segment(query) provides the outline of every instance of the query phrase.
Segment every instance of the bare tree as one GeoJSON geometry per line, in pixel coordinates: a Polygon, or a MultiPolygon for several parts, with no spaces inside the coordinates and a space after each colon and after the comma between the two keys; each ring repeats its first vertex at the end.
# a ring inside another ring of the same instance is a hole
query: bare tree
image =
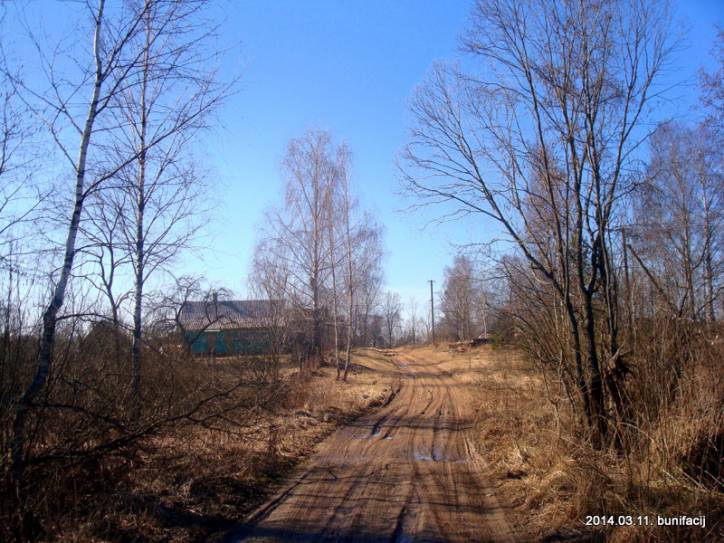
{"type": "Polygon", "coordinates": [[[304,137],[291,140],[283,164],[287,177],[284,209],[270,212],[268,222],[270,230],[257,246],[257,253],[262,252],[269,254],[274,261],[285,267],[289,279],[286,285],[289,301],[303,313],[308,313],[311,321],[311,360],[318,365],[322,353],[323,331],[323,291],[330,277],[329,242],[328,234],[331,206],[330,195],[337,180],[335,156],[341,151],[333,145],[331,137],[327,132],[309,131],[304,137]]]}
{"type": "Polygon", "coordinates": [[[366,232],[362,235],[359,243],[355,244],[355,250],[353,255],[355,283],[355,335],[359,344],[367,346],[374,343],[372,320],[380,306],[383,276],[381,263],[382,259],[382,229],[375,224],[371,216],[365,214],[362,219],[361,223],[367,225],[366,232]]]}
{"type": "Polygon", "coordinates": [[[387,342],[387,347],[393,347],[396,333],[397,334],[401,321],[401,315],[402,305],[399,294],[388,291],[385,295],[383,306],[382,308],[387,342]]]}
{"type": "Polygon", "coordinates": [[[655,85],[670,51],[668,19],[661,6],[633,1],[547,3],[538,1],[524,3],[502,0],[479,0],[474,8],[471,25],[462,43],[478,64],[480,71],[472,74],[439,67],[412,105],[417,122],[406,150],[404,174],[412,191],[429,203],[449,202],[457,206],[457,214],[480,214],[496,221],[521,256],[529,263],[538,279],[549,284],[563,309],[572,346],[563,355],[572,357],[580,404],[594,443],[600,446],[610,430],[609,423],[625,415],[620,382],[627,371],[619,336],[615,241],[612,234],[623,197],[635,182],[637,151],[648,136],[644,120],[659,91],[655,85]],[[597,331],[603,326],[606,340],[598,342],[597,331]],[[599,313],[594,307],[600,298],[605,306],[599,313]]]}
{"type": "Polygon", "coordinates": [[[717,70],[712,73],[702,71],[700,75],[700,84],[702,92],[702,103],[707,113],[706,124],[711,127],[713,132],[714,142],[720,141],[724,127],[724,29],[720,28],[717,37],[716,42],[712,49],[712,53],[718,65],[717,70]]]}
{"type": "MultiPolygon", "coordinates": [[[[163,61],[176,58],[179,53],[172,48],[164,49],[163,41],[170,47],[169,38],[180,30],[170,25],[172,17],[164,22],[151,17],[160,11],[167,13],[187,9],[175,2],[160,0],[127,3],[120,9],[107,12],[105,0],[99,0],[95,7],[86,6],[88,19],[92,25],[92,66],[87,67],[73,59],[63,59],[80,68],[73,80],[57,68],[61,60],[55,53],[51,57],[45,54],[44,44],[34,41],[50,88],[41,90],[32,88],[16,77],[13,81],[27,108],[38,118],[73,173],[74,183],[71,214],[65,220],[65,237],[62,265],[54,282],[52,296],[43,314],[43,324],[35,376],[19,403],[14,426],[13,462],[16,479],[22,475],[25,425],[33,401],[45,385],[52,363],[58,315],[64,301],[78,251],[77,240],[89,196],[110,188],[112,180],[116,180],[145,155],[177,134],[179,128],[190,124],[193,113],[172,124],[161,124],[158,129],[148,132],[142,146],[122,146],[129,120],[122,117],[120,105],[126,97],[138,95],[144,82],[156,81],[145,75],[153,59],[170,71],[167,82],[184,72],[178,64],[163,65],[163,61]],[[77,155],[71,150],[76,135],[78,147],[77,155]],[[79,99],[85,92],[89,95],[85,102],[79,99]]],[[[188,112],[199,110],[197,103],[188,112]]]]}
{"type": "Polygon", "coordinates": [[[122,268],[131,262],[131,255],[126,249],[123,239],[121,226],[126,203],[116,197],[125,197],[117,191],[108,191],[104,194],[100,191],[92,194],[87,205],[88,211],[88,220],[79,224],[87,244],[83,249],[96,272],[85,276],[106,299],[110,310],[110,316],[114,331],[114,358],[118,364],[120,358],[122,326],[120,313],[122,305],[129,295],[128,291],[118,293],[117,285],[122,268]]]}
{"type": "Polygon", "coordinates": [[[716,302],[720,289],[715,278],[721,275],[721,247],[716,233],[721,227],[722,216],[721,187],[723,174],[722,169],[722,154],[721,143],[724,132],[723,117],[724,119],[724,30],[720,29],[713,51],[718,63],[718,70],[711,74],[701,73],[702,102],[707,113],[707,120],[698,128],[703,134],[706,155],[710,160],[705,164],[712,179],[706,180],[704,176],[699,177],[702,182],[707,182],[714,191],[708,195],[705,186],[700,187],[706,195],[703,202],[704,214],[704,231],[705,241],[704,254],[705,280],[707,291],[707,303],[706,312],[709,321],[713,322],[716,318],[716,302]]]}
{"type": "MultiPolygon", "coordinates": [[[[29,221],[41,200],[41,196],[31,191],[32,172],[29,168],[32,151],[28,140],[33,132],[28,117],[23,110],[22,103],[14,83],[19,77],[7,64],[4,57],[4,49],[0,40],[0,269],[10,264],[5,262],[9,248],[15,245],[22,233],[17,229],[29,221]]],[[[30,246],[26,237],[23,246],[30,246]]],[[[18,251],[16,246],[12,252],[17,255],[18,251]]],[[[35,235],[36,231],[29,234],[35,235]]]]}
{"type": "Polygon", "coordinates": [[[167,265],[186,247],[194,232],[191,221],[203,211],[199,198],[203,191],[203,180],[196,172],[193,162],[191,148],[197,133],[206,126],[208,117],[222,102],[229,92],[229,86],[219,84],[210,66],[214,56],[210,43],[212,34],[203,21],[203,10],[207,0],[195,0],[181,3],[157,0],[149,4],[143,15],[142,28],[132,45],[141,59],[139,69],[134,73],[125,89],[114,97],[114,113],[124,128],[115,144],[121,157],[131,155],[136,159],[119,171],[116,177],[123,196],[119,199],[128,206],[120,213],[120,231],[133,268],[133,313],[131,368],[131,390],[136,404],[140,401],[144,287],[150,276],[167,265]]]}
{"type": "MultiPolygon", "coordinates": [[[[341,290],[338,279],[337,271],[342,261],[337,251],[342,244],[339,228],[344,228],[344,216],[340,212],[338,201],[340,197],[339,177],[341,164],[336,165],[335,181],[331,183],[327,195],[328,201],[326,205],[328,210],[327,215],[327,227],[328,237],[327,242],[330,274],[331,280],[331,297],[333,328],[333,350],[332,357],[337,373],[336,378],[339,379],[341,371],[339,353],[339,294],[341,290]]],[[[340,148],[339,156],[347,154],[345,148],[340,148]]]]}
{"type": "Polygon", "coordinates": [[[651,139],[652,154],[647,182],[642,185],[637,198],[637,222],[632,231],[635,250],[634,256],[644,268],[676,315],[685,315],[692,320],[715,320],[715,305],[721,285],[722,261],[721,248],[715,233],[721,226],[724,181],[716,165],[721,163],[721,151],[707,144],[711,133],[704,126],[691,130],[680,125],[661,125],[651,139]]]}
{"type": "Polygon", "coordinates": [[[343,380],[346,382],[351,362],[351,352],[355,327],[359,320],[357,312],[359,297],[370,289],[378,288],[376,281],[381,280],[381,275],[375,273],[379,266],[380,245],[382,241],[381,230],[369,213],[356,213],[359,209],[357,202],[352,199],[349,176],[349,153],[341,154],[339,166],[341,201],[341,218],[344,230],[344,258],[346,266],[345,286],[347,297],[347,330],[343,380]]]}
{"type": "Polygon", "coordinates": [[[49,134],[70,166],[74,179],[74,195],[72,213],[68,219],[63,262],[49,303],[43,313],[43,323],[35,376],[19,402],[15,419],[12,453],[14,478],[19,481],[23,472],[25,427],[28,413],[33,401],[44,386],[51,368],[58,314],[63,304],[76,253],[76,240],[86,198],[135,158],[127,157],[122,163],[103,167],[91,168],[88,159],[91,145],[97,135],[96,126],[101,116],[109,112],[109,106],[119,91],[126,85],[129,75],[138,69],[143,52],[129,53],[129,46],[140,30],[148,5],[125,13],[115,22],[106,18],[105,0],[100,0],[96,8],[89,8],[89,16],[93,22],[92,49],[94,68],[83,74],[78,83],[70,83],[56,74],[52,64],[48,65],[50,92],[38,92],[23,86],[20,81],[16,81],[21,96],[27,96],[26,104],[43,122],[49,134]],[[72,150],[63,138],[61,121],[66,121],[79,135],[77,157],[73,157],[72,150]],[[71,107],[71,100],[76,103],[88,80],[92,81],[89,91],[90,96],[84,104],[85,114],[78,113],[81,107],[71,107]]]}
{"type": "Polygon", "coordinates": [[[173,351],[180,347],[186,356],[191,355],[193,345],[211,328],[223,321],[224,315],[218,312],[216,304],[219,296],[228,296],[229,292],[223,289],[212,288],[205,284],[204,280],[198,276],[184,275],[174,279],[170,284],[159,290],[150,294],[149,317],[151,332],[157,337],[176,337],[176,342],[173,351]],[[188,308],[188,304],[197,301],[203,302],[202,309],[193,323],[193,328],[189,328],[186,312],[188,308]]]}
{"type": "Polygon", "coordinates": [[[0,88],[0,243],[4,248],[12,240],[12,236],[8,236],[13,228],[28,212],[23,213],[19,216],[15,211],[14,204],[21,195],[23,187],[22,180],[10,179],[15,166],[13,160],[19,146],[22,142],[22,130],[18,112],[13,109],[11,103],[12,93],[9,89],[4,94],[0,88]]]}
{"type": "Polygon", "coordinates": [[[473,321],[476,298],[480,297],[474,276],[473,264],[467,256],[458,253],[455,257],[451,267],[446,267],[442,296],[440,301],[441,309],[444,315],[444,321],[448,328],[448,333],[454,340],[464,340],[471,339],[477,324],[473,321]]]}
{"type": "Polygon", "coordinates": [[[323,352],[323,320],[331,313],[333,358],[337,364],[337,377],[346,380],[349,370],[353,341],[360,336],[370,311],[376,303],[380,284],[381,230],[369,214],[360,212],[350,187],[350,151],[344,144],[336,145],[328,132],[310,131],[303,137],[291,141],[283,164],[287,177],[285,205],[283,209],[270,211],[267,218],[268,229],[259,241],[255,250],[254,283],[265,282],[271,270],[284,270],[284,298],[298,318],[288,319],[288,324],[306,320],[310,325],[306,331],[296,332],[301,369],[307,356],[317,361],[323,352]],[[346,318],[346,345],[343,365],[339,354],[342,331],[340,322],[346,318]]]}
{"type": "MultiPolygon", "coordinates": [[[[349,167],[350,157],[348,151],[340,155],[340,160],[338,164],[338,172],[340,184],[341,200],[341,210],[344,250],[344,261],[346,269],[347,315],[346,340],[343,380],[347,381],[351,358],[354,310],[357,278],[354,273],[353,250],[353,240],[351,220],[351,211],[352,205],[350,191],[349,167]]],[[[337,379],[340,375],[338,366],[337,379]]]]}
{"type": "Polygon", "coordinates": [[[273,254],[258,250],[254,255],[252,267],[252,291],[258,294],[258,298],[267,300],[271,302],[271,313],[267,316],[269,320],[268,324],[270,353],[273,370],[273,378],[278,381],[280,377],[279,370],[280,358],[282,350],[287,343],[290,329],[290,313],[286,300],[289,279],[288,270],[284,263],[276,260],[273,254]]]}
{"type": "MultiPolygon", "coordinates": [[[[20,355],[16,347],[20,345],[23,300],[20,293],[20,285],[22,281],[22,263],[31,251],[31,240],[37,238],[37,229],[30,230],[23,227],[32,219],[37,217],[36,209],[42,198],[31,191],[30,152],[28,142],[31,132],[27,117],[24,113],[3,54],[3,44],[0,36],[0,293],[0,302],[2,318],[2,345],[0,352],[0,408],[10,412],[13,398],[7,393],[17,388],[18,362],[20,355]]],[[[3,22],[0,12],[0,29],[3,22]]]]}
{"type": "Polygon", "coordinates": [[[418,309],[418,305],[416,297],[410,297],[408,304],[408,316],[410,332],[411,340],[413,344],[417,343],[417,337],[418,315],[417,317],[418,309]]]}

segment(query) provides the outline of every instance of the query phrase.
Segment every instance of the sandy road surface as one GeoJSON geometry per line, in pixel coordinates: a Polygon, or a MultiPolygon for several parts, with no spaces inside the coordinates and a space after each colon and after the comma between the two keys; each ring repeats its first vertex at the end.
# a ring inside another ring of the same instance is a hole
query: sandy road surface
{"type": "Polygon", "coordinates": [[[424,351],[395,352],[393,357],[380,356],[373,364],[376,371],[392,373],[396,392],[382,407],[337,431],[324,442],[285,488],[250,516],[245,527],[229,537],[228,541],[294,541],[427,542],[518,541],[490,488],[481,477],[483,460],[472,444],[470,431],[473,415],[470,382],[460,376],[454,360],[422,356],[424,351]]]}

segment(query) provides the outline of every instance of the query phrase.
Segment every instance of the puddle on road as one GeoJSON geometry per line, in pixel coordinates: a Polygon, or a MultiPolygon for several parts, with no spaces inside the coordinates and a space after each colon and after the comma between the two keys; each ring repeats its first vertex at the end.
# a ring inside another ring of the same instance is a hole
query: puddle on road
{"type": "Polygon", "coordinates": [[[374,424],[374,425],[371,431],[370,437],[373,437],[379,434],[381,431],[385,422],[386,422],[388,417],[386,415],[382,417],[374,424]]]}
{"type": "Polygon", "coordinates": [[[432,455],[418,452],[415,452],[413,455],[414,460],[418,461],[435,462],[460,463],[465,462],[465,460],[460,458],[452,458],[448,456],[443,454],[433,453],[432,455]]]}
{"type": "Polygon", "coordinates": [[[436,461],[443,460],[445,459],[445,455],[440,445],[436,444],[437,445],[433,445],[432,454],[432,458],[436,461]]]}

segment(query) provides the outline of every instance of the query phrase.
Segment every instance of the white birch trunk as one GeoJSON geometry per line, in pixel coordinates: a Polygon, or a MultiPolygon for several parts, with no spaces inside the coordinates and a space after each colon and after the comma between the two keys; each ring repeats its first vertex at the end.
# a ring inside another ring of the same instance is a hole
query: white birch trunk
{"type": "Polygon", "coordinates": [[[75,170],[75,194],[73,211],[68,225],[63,264],[58,282],[56,283],[50,303],[44,311],[42,321],[42,333],[40,341],[36,372],[32,381],[20,400],[15,417],[13,429],[12,460],[13,476],[17,483],[22,478],[24,466],[25,430],[28,412],[33,402],[46,383],[52,365],[53,351],[57,322],[57,316],[63,304],[69,279],[73,266],[76,249],[76,242],[85,196],[85,182],[87,155],[93,129],[97,114],[101,89],[104,79],[100,57],[100,33],[102,25],[105,0],[99,0],[98,11],[95,19],[94,42],[95,74],[93,90],[80,142],[78,158],[75,170]]]}

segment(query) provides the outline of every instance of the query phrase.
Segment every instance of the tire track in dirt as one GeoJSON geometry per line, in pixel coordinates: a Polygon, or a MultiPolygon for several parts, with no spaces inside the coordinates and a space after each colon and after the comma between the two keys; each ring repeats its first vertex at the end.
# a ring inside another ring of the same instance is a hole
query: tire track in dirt
{"type": "Polygon", "coordinates": [[[227,541],[333,541],[388,542],[430,541],[436,543],[478,541],[504,542],[515,541],[515,536],[481,474],[482,459],[470,444],[472,413],[470,385],[457,378],[453,361],[436,362],[418,358],[415,353],[398,352],[393,359],[395,375],[401,384],[378,409],[332,434],[307,461],[291,485],[247,518],[244,528],[228,536],[227,541]]]}

